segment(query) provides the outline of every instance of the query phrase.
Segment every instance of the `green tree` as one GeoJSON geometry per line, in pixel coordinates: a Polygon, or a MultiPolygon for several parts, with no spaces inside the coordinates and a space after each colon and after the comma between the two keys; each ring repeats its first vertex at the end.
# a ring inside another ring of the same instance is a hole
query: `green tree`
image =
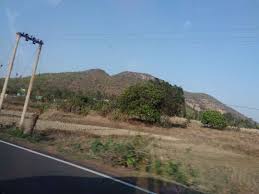
{"type": "Polygon", "coordinates": [[[153,122],[159,122],[162,114],[170,116],[178,115],[184,112],[184,107],[185,107],[183,94],[183,90],[176,86],[172,86],[168,83],[160,80],[156,80],[154,81],[150,81],[132,86],[125,90],[123,94],[119,98],[119,107],[122,112],[126,113],[131,116],[139,119],[144,121],[153,122]]]}
{"type": "Polygon", "coordinates": [[[224,113],[223,115],[225,119],[228,126],[231,126],[238,127],[238,119],[234,117],[231,113],[224,113]]]}
{"type": "Polygon", "coordinates": [[[225,112],[224,117],[226,121],[228,126],[231,126],[243,128],[255,128],[257,127],[257,123],[251,119],[244,119],[236,117],[232,114],[230,113],[226,113],[225,112]]]}
{"type": "Polygon", "coordinates": [[[201,122],[205,125],[209,127],[219,129],[223,129],[227,127],[227,125],[226,121],[224,117],[220,112],[211,110],[207,110],[209,111],[206,111],[202,113],[202,117],[201,122]]]}
{"type": "Polygon", "coordinates": [[[184,93],[182,88],[174,85],[175,86],[173,86],[167,82],[159,80],[153,81],[157,88],[161,91],[162,96],[161,107],[161,112],[166,115],[170,116],[174,116],[176,115],[181,116],[185,116],[186,114],[185,102],[184,93]]]}

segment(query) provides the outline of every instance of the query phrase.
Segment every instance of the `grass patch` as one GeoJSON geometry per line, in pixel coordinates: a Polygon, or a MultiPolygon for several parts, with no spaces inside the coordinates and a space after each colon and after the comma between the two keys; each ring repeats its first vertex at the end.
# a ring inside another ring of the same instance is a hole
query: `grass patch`
{"type": "Polygon", "coordinates": [[[44,139],[42,134],[35,133],[31,135],[29,134],[24,134],[22,130],[18,128],[14,127],[13,127],[11,128],[10,128],[6,130],[7,134],[11,135],[10,136],[22,139],[24,139],[28,140],[28,141],[33,143],[37,143],[44,139]]]}
{"type": "Polygon", "coordinates": [[[146,167],[146,171],[150,173],[154,174],[171,179],[182,184],[187,185],[189,186],[194,184],[195,183],[194,178],[195,180],[198,176],[198,171],[189,166],[186,166],[179,162],[172,160],[162,161],[158,159],[153,160],[155,161],[150,161],[149,165],[146,167]]]}
{"type": "Polygon", "coordinates": [[[187,185],[192,185],[193,181],[198,175],[198,171],[189,166],[185,166],[181,163],[173,160],[168,161],[164,161],[157,159],[153,159],[151,152],[148,148],[149,140],[145,139],[141,137],[134,137],[136,138],[131,138],[124,141],[120,141],[110,138],[105,140],[98,138],[94,139],[90,144],[90,150],[95,158],[100,158],[106,162],[106,163],[110,163],[115,166],[120,166],[133,168],[139,170],[144,170],[149,173],[154,174],[161,176],[166,177],[180,183],[187,185]]]}
{"type": "Polygon", "coordinates": [[[188,177],[186,172],[184,170],[181,163],[173,161],[170,161],[166,163],[164,167],[165,169],[166,174],[171,177],[173,177],[176,181],[187,185],[189,181],[188,182],[188,177]]]}
{"type": "Polygon", "coordinates": [[[118,165],[126,167],[131,167],[137,169],[141,168],[143,165],[147,164],[147,158],[148,160],[150,154],[148,152],[145,148],[145,141],[140,137],[136,137],[135,139],[129,140],[125,142],[115,142],[113,139],[109,138],[108,140],[102,141],[102,140],[98,138],[93,141],[90,146],[90,149],[92,153],[96,156],[103,158],[104,160],[108,160],[110,162],[114,165],[118,165]]]}

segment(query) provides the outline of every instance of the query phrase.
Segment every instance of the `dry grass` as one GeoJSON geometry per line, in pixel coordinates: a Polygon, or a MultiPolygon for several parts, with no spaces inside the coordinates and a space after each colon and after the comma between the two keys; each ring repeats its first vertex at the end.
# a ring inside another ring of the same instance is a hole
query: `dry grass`
{"type": "Polygon", "coordinates": [[[215,193],[238,193],[242,194],[253,193],[259,193],[259,133],[248,133],[243,131],[239,132],[231,131],[222,131],[205,128],[202,128],[198,123],[192,122],[189,127],[185,129],[181,128],[175,128],[167,129],[142,125],[119,122],[115,123],[105,118],[93,115],[91,115],[80,119],[86,124],[105,125],[105,126],[127,128],[132,130],[143,131],[151,133],[170,136],[181,140],[172,142],[162,141],[157,140],[154,144],[156,145],[153,152],[161,158],[164,159],[168,158],[180,161],[187,165],[191,165],[199,171],[199,176],[197,179],[197,187],[205,191],[209,191],[215,193]]]}
{"type": "MultiPolygon", "coordinates": [[[[259,179],[259,168],[258,157],[256,156],[247,155],[246,152],[240,151],[236,152],[237,148],[234,149],[230,148],[227,150],[216,146],[212,146],[213,144],[202,143],[196,144],[186,143],[185,140],[181,142],[166,142],[152,139],[153,142],[149,144],[149,148],[152,152],[153,156],[162,160],[175,160],[181,162],[186,166],[190,165],[193,169],[197,170],[198,174],[194,181],[195,188],[214,193],[228,194],[231,193],[241,194],[254,193],[254,194],[259,193],[259,185],[257,184],[259,179]]],[[[83,158],[93,159],[95,157],[88,153],[86,153],[82,150],[89,150],[89,142],[93,141],[98,136],[94,136],[83,133],[77,133],[49,132],[49,136],[56,140],[51,142],[57,147],[58,151],[69,154],[73,154],[79,152],[77,156],[79,160],[83,158]]],[[[221,139],[221,136],[215,132],[213,138],[219,138],[218,142],[228,141],[228,139],[221,139]]],[[[120,137],[117,142],[124,142],[126,137],[120,137]]],[[[243,140],[247,138],[243,134],[240,138],[243,140]]],[[[107,139],[108,137],[103,137],[107,139]]]]}
{"type": "MultiPolygon", "coordinates": [[[[166,129],[137,123],[115,122],[103,117],[101,117],[92,113],[86,117],[52,111],[44,114],[41,119],[49,119],[83,124],[109,127],[120,128],[144,132],[172,137],[179,140],[175,141],[162,141],[158,139],[153,140],[151,149],[154,156],[162,160],[166,160],[170,159],[179,161],[186,166],[190,165],[192,168],[196,169],[199,175],[195,179],[195,186],[204,191],[221,194],[255,194],[259,193],[259,133],[248,133],[244,131],[237,132],[233,131],[221,131],[201,127],[199,123],[193,122],[186,128],[174,128],[166,129]]],[[[80,153],[80,149],[87,150],[89,145],[87,142],[97,137],[86,133],[70,132],[51,132],[47,135],[55,140],[50,142],[45,142],[49,146],[56,147],[58,152],[65,152],[74,155],[75,149],[79,149],[77,160],[90,159],[84,152],[80,153]],[[80,144],[80,148],[77,145],[80,144]]],[[[124,136],[116,139],[123,140],[124,136]]]]}

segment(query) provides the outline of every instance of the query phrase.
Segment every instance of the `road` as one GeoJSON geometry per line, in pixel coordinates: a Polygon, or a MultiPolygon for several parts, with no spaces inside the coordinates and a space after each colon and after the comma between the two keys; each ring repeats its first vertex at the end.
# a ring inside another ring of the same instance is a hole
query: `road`
{"type": "Polygon", "coordinates": [[[140,179],[142,178],[127,177],[129,178],[112,177],[81,166],[46,155],[41,153],[6,142],[0,140],[0,194],[55,194],[133,194],[148,194],[146,193],[155,194],[151,190],[157,190],[161,193],[165,194],[182,193],[197,193],[175,185],[171,185],[162,190],[162,186],[163,184],[155,182],[146,178],[140,179]],[[146,188],[142,188],[135,185],[140,182],[146,182],[146,188]]]}

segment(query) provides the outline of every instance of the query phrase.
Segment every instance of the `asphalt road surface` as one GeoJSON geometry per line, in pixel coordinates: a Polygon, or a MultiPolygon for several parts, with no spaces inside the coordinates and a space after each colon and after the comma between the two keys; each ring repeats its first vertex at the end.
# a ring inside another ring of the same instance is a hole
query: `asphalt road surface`
{"type": "Polygon", "coordinates": [[[0,194],[79,194],[145,194],[149,193],[151,194],[155,193],[168,194],[181,193],[185,194],[190,193],[199,193],[175,185],[162,183],[163,182],[157,182],[151,179],[130,177],[124,178],[116,177],[112,177],[78,165],[74,164],[40,153],[12,144],[0,140],[0,194]],[[141,182],[144,187],[137,187],[141,182]]]}

